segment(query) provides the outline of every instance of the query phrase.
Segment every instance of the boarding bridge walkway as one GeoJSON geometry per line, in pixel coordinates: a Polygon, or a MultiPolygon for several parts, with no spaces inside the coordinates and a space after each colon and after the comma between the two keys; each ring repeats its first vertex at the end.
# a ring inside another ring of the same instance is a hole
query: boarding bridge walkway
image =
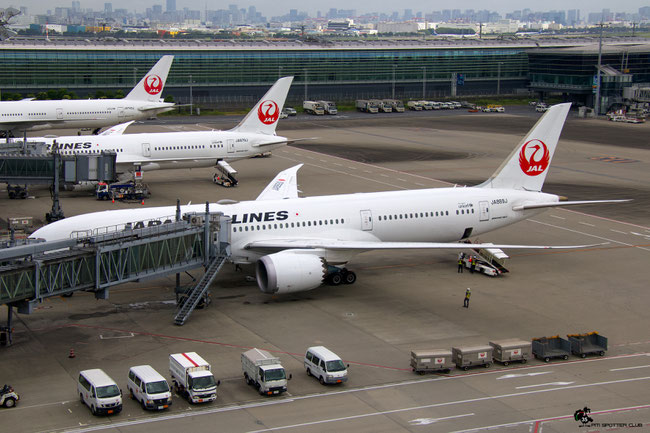
{"type": "MultiPolygon", "coordinates": [[[[204,295],[223,263],[230,255],[230,219],[221,213],[199,213],[185,214],[181,220],[179,210],[176,215],[141,224],[116,226],[99,229],[89,232],[74,233],[74,238],[51,242],[32,243],[0,249],[0,305],[7,304],[10,308],[17,307],[19,313],[31,313],[36,305],[51,296],[69,295],[80,290],[93,291],[98,299],[108,299],[108,288],[121,284],[166,276],[202,267],[211,270],[209,281],[201,280],[199,298],[204,295]],[[215,270],[216,259],[220,262],[215,270]]],[[[185,321],[196,305],[190,304],[193,308],[183,308],[185,321]]]]}

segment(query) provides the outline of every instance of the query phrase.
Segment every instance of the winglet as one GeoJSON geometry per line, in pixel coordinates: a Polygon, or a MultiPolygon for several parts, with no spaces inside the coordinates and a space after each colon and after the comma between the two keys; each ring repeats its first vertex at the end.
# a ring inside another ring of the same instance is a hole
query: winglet
{"type": "Polygon", "coordinates": [[[99,135],[105,136],[112,135],[122,135],[124,132],[134,121],[131,121],[124,123],[113,126],[100,133],[99,135]]]}
{"type": "Polygon", "coordinates": [[[275,135],[276,127],[293,79],[293,77],[286,77],[280,78],[258,102],[246,116],[232,131],[275,135]]]}
{"type": "Polygon", "coordinates": [[[256,199],[257,200],[272,200],[283,199],[298,198],[297,179],[297,171],[304,165],[302,164],[297,165],[282,171],[269,183],[256,199]]]}
{"type": "Polygon", "coordinates": [[[151,69],[131,91],[125,98],[128,100],[134,100],[154,102],[159,102],[160,101],[165,84],[174,56],[170,55],[164,55],[160,59],[151,69]]]}

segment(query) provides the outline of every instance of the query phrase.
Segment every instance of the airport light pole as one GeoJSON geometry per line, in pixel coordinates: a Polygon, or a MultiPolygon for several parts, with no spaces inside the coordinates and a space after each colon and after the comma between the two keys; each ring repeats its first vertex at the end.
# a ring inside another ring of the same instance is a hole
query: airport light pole
{"type": "Polygon", "coordinates": [[[497,95],[501,94],[500,93],[500,87],[501,69],[501,65],[504,63],[502,62],[498,62],[498,66],[497,83],[497,95]]]}
{"type": "Polygon", "coordinates": [[[393,64],[392,77],[392,99],[395,99],[395,86],[396,82],[395,81],[396,73],[396,69],[397,65],[395,64],[393,64]]]}
{"type": "Polygon", "coordinates": [[[190,73],[189,78],[189,90],[190,108],[190,115],[194,114],[193,113],[193,99],[192,86],[193,82],[192,80],[192,76],[190,73]]]}
{"type": "Polygon", "coordinates": [[[304,99],[305,101],[308,100],[308,71],[305,67],[304,72],[304,99]]]}
{"type": "Polygon", "coordinates": [[[423,66],[422,69],[423,69],[422,88],[422,97],[423,101],[425,99],[426,87],[426,66],[423,66]]]}
{"type": "Polygon", "coordinates": [[[601,76],[602,54],[602,42],[603,26],[603,22],[601,18],[600,28],[599,41],[598,62],[597,66],[596,91],[596,95],[594,105],[594,111],[596,116],[600,115],[601,83],[601,76]]]}

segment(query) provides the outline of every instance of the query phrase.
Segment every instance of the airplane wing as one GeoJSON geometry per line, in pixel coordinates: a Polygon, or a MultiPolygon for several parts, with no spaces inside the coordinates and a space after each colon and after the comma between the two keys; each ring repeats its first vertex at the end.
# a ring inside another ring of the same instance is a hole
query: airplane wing
{"type": "Polygon", "coordinates": [[[103,136],[114,135],[122,135],[128,126],[135,122],[134,121],[131,121],[117,125],[114,126],[100,133],[99,135],[103,136]]]}
{"type": "Polygon", "coordinates": [[[170,108],[175,108],[175,105],[172,103],[161,103],[157,105],[149,105],[137,107],[138,110],[141,111],[160,110],[159,109],[167,107],[170,108]],[[162,105],[165,104],[167,105],[162,105]]]}
{"type": "Polygon", "coordinates": [[[283,141],[271,142],[259,143],[252,145],[255,147],[262,147],[270,145],[284,144],[288,145],[291,144],[295,144],[293,143],[309,140],[314,140],[318,138],[314,137],[312,138],[307,138],[291,139],[287,139],[283,141]]]}
{"type": "Polygon", "coordinates": [[[633,201],[630,199],[620,199],[616,200],[599,200],[577,201],[561,201],[557,202],[537,203],[526,204],[514,206],[512,209],[516,211],[553,207],[557,207],[579,205],[591,204],[612,203],[619,203],[633,201]]]}
{"type": "Polygon", "coordinates": [[[263,250],[308,249],[351,250],[361,250],[365,251],[374,250],[401,249],[446,249],[459,250],[475,248],[524,249],[574,249],[589,248],[605,245],[608,243],[603,243],[583,245],[563,245],[559,246],[537,245],[520,245],[485,243],[475,243],[453,242],[446,243],[426,242],[392,242],[370,241],[349,241],[330,239],[276,239],[252,241],[245,246],[246,249],[263,250]]]}
{"type": "Polygon", "coordinates": [[[256,199],[257,200],[272,200],[281,199],[298,198],[297,179],[297,172],[303,165],[302,163],[281,172],[272,180],[256,199]]]}

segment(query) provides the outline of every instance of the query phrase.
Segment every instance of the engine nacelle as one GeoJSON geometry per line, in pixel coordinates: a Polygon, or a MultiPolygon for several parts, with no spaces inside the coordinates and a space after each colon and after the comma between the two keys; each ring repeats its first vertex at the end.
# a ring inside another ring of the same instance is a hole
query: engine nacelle
{"type": "Polygon", "coordinates": [[[311,290],[320,286],[327,274],[327,267],[324,259],[316,255],[286,251],[267,255],[258,260],[256,267],[256,276],[258,286],[262,292],[269,294],[276,294],[290,293],[311,290]]]}

